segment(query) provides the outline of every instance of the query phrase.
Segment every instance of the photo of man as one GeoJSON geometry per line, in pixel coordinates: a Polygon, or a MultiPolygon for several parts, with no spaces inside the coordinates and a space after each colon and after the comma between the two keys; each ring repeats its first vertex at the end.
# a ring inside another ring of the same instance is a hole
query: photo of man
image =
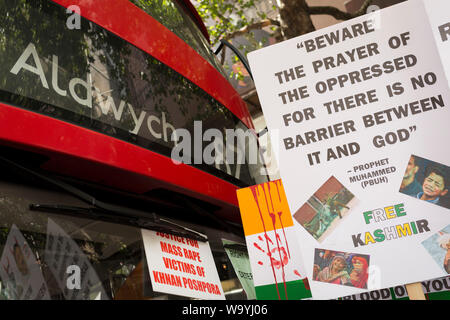
{"type": "Polygon", "coordinates": [[[22,232],[14,223],[8,231],[8,235],[0,259],[0,280],[2,285],[0,296],[7,299],[25,300],[44,299],[49,299],[47,286],[42,274],[42,269],[37,257],[31,249],[22,232]]]}
{"type": "Polygon", "coordinates": [[[18,268],[18,269],[24,277],[28,276],[29,274],[29,270],[26,261],[26,259],[23,254],[19,244],[16,242],[14,245],[13,249],[13,253],[14,259],[18,268]]]}
{"type": "Polygon", "coordinates": [[[416,176],[417,173],[419,169],[419,167],[416,163],[415,157],[416,156],[412,155],[409,160],[400,188],[400,192],[411,196],[415,196],[420,192],[422,192],[422,185],[417,181],[416,176]]]}

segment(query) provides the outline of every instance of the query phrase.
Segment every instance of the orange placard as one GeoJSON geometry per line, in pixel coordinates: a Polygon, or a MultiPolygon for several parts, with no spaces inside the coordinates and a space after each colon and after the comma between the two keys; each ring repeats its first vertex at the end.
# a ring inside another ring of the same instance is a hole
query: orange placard
{"type": "Polygon", "coordinates": [[[244,231],[246,236],[288,227],[293,226],[293,222],[281,180],[274,181],[261,184],[238,190],[237,193],[244,231]]]}

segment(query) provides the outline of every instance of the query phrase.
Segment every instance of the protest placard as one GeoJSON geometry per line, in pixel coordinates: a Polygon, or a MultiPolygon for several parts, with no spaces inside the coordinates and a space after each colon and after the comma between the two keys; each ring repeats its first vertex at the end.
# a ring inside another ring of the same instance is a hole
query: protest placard
{"type": "Polygon", "coordinates": [[[250,300],[256,299],[255,289],[253,279],[253,275],[251,269],[249,256],[247,250],[245,246],[225,239],[222,239],[224,246],[225,251],[232,264],[234,270],[246,294],[247,299],[250,300]]]}
{"type": "Polygon", "coordinates": [[[225,298],[217,270],[214,261],[210,247],[208,243],[160,232],[153,231],[142,229],[142,234],[149,272],[152,285],[154,291],[195,298],[216,300],[225,298]]]}
{"type": "MultiPolygon", "coordinates": [[[[444,266],[438,264],[422,242],[446,227],[450,222],[448,185],[449,181],[449,151],[447,147],[450,138],[448,105],[450,100],[449,88],[435,36],[427,13],[433,5],[439,10],[441,1],[428,1],[426,10],[423,0],[412,0],[249,53],[249,61],[266,121],[274,146],[279,146],[277,160],[307,273],[314,298],[328,299],[442,277],[447,274],[444,266]],[[335,255],[328,261],[318,261],[328,251],[335,255]],[[364,257],[353,261],[354,256],[364,257]]],[[[446,25],[442,19],[438,26],[446,25]]]]}
{"type": "Polygon", "coordinates": [[[83,251],[74,239],[86,244],[89,241],[76,239],[74,235],[70,235],[59,225],[49,218],[48,220],[46,246],[44,258],[66,300],[107,300],[108,297],[97,273],[88,256],[83,251]],[[73,266],[80,270],[79,277],[79,288],[68,285],[72,273],[70,271],[73,266]]]}
{"type": "Polygon", "coordinates": [[[14,223],[10,228],[0,260],[0,275],[2,287],[2,293],[6,299],[27,300],[46,300],[50,299],[48,288],[42,273],[42,261],[38,260],[35,254],[29,245],[24,236],[14,223]]]}
{"type": "Polygon", "coordinates": [[[311,294],[302,259],[294,228],[294,222],[291,215],[281,180],[277,180],[238,190],[237,193],[250,262],[254,281],[256,296],[258,300],[294,300],[310,298],[311,294]]]}

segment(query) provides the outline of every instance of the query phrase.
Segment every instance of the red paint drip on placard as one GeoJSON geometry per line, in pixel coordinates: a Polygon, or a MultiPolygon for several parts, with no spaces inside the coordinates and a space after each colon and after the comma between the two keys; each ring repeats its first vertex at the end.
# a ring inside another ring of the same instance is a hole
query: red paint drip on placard
{"type": "MultiPolygon", "coordinates": [[[[285,240],[287,251],[290,259],[290,256],[291,258],[289,247],[286,236],[284,227],[282,221],[281,217],[282,213],[282,211],[280,211],[279,210],[278,215],[282,229],[285,240]]],[[[281,204],[281,195],[280,197],[279,187],[277,183],[275,182],[276,187],[278,196],[280,202],[281,204]]]]}
{"type": "Polygon", "coordinates": [[[309,284],[308,278],[304,278],[303,281],[303,283],[305,287],[305,289],[310,290],[311,290],[309,284]]]}
{"type": "Polygon", "coordinates": [[[309,281],[308,283],[308,278],[302,278],[302,277],[298,271],[298,270],[295,269],[294,271],[294,275],[295,273],[299,278],[303,280],[303,284],[304,284],[306,290],[310,290],[309,281]]]}
{"type": "Polygon", "coordinates": [[[267,234],[265,234],[265,236],[266,240],[270,242],[272,245],[273,243],[273,242],[267,234]]]}
{"type": "MultiPolygon", "coordinates": [[[[267,254],[270,260],[272,270],[275,282],[278,297],[280,300],[280,294],[275,269],[282,269],[282,278],[285,290],[286,298],[288,300],[284,266],[288,263],[291,258],[290,251],[282,219],[283,211],[275,211],[274,202],[272,198],[270,182],[257,186],[250,187],[254,198],[257,205],[264,231],[264,239],[260,234],[257,239],[262,242],[265,240],[267,249],[267,252],[264,250],[255,242],[252,244],[260,251],[267,254]],[[276,248],[270,249],[269,243],[273,245],[274,243],[268,233],[264,221],[261,205],[258,201],[258,196],[262,195],[258,187],[262,187],[264,194],[265,202],[269,216],[273,226],[276,243],[276,248]],[[277,224],[276,217],[279,219],[284,238],[286,250],[282,245],[283,245],[280,235],[277,231],[277,224]],[[267,195],[265,187],[267,183],[268,195],[267,195]],[[279,260],[274,256],[278,255],[279,260]]],[[[281,203],[281,197],[279,188],[279,184],[275,183],[277,190],[279,203],[281,203]]],[[[294,273],[301,278],[300,273],[294,269],[294,273]]],[[[258,261],[258,265],[263,265],[263,261],[258,261]]],[[[308,286],[307,282],[304,286],[308,286]]],[[[304,280],[308,280],[305,277],[304,280]]]]}
{"type": "Polygon", "coordinates": [[[253,245],[258,249],[264,253],[265,252],[258,244],[254,242],[253,245]]]}
{"type": "MultiPolygon", "coordinates": [[[[260,206],[258,200],[257,194],[258,192],[257,187],[259,186],[253,186],[255,187],[250,187],[251,190],[255,201],[256,202],[263,228],[266,239],[266,240],[267,251],[269,255],[270,257],[270,252],[269,243],[267,239],[267,233],[265,225],[260,206]]],[[[278,284],[275,271],[274,266],[271,259],[271,266],[277,291],[278,299],[281,300],[279,291],[278,284]]]]}
{"type": "MultiPolygon", "coordinates": [[[[286,281],[285,276],[285,272],[284,268],[283,259],[281,255],[281,250],[280,245],[278,240],[279,238],[276,231],[276,217],[274,213],[273,214],[274,209],[273,202],[271,198],[270,185],[270,181],[267,185],[268,189],[269,197],[267,196],[265,188],[263,187],[264,194],[266,201],[267,209],[272,222],[274,234],[275,234],[276,243],[278,251],[280,261],[279,262],[281,266],[282,272],[282,278],[285,291],[286,300],[288,300],[286,281]],[[268,202],[269,198],[270,199],[271,205],[271,211],[268,202]]],[[[271,253],[275,253],[276,250],[275,250],[271,253]]],[[[286,263],[288,262],[286,259],[286,263]]]]}

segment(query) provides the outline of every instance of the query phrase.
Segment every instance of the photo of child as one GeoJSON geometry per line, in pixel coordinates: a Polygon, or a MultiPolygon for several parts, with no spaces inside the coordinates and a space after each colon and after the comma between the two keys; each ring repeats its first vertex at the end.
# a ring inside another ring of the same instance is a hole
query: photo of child
{"type": "Polygon", "coordinates": [[[370,258],[368,255],[349,253],[316,248],[315,252],[313,272],[313,280],[323,282],[348,286],[365,289],[367,288],[369,262],[370,258]]]}
{"type": "Polygon", "coordinates": [[[422,244],[428,252],[433,258],[440,267],[448,274],[450,274],[450,225],[446,226],[446,227],[422,242],[422,244]]]}
{"type": "Polygon", "coordinates": [[[314,238],[320,242],[324,240],[340,222],[343,217],[348,214],[349,211],[356,202],[356,199],[352,193],[347,189],[332,175],[297,211],[293,216],[314,238]]]}
{"type": "Polygon", "coordinates": [[[399,192],[421,200],[447,208],[450,208],[450,200],[448,191],[450,180],[449,172],[450,171],[448,166],[426,159],[413,155],[411,155],[406,168],[405,173],[400,186],[399,192]]]}

